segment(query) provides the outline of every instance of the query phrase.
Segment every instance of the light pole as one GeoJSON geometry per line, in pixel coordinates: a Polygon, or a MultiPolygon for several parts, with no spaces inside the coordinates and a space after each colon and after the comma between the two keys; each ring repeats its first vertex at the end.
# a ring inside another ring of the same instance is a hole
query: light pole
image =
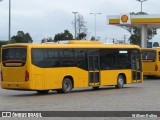
{"type": "MultiPolygon", "coordinates": [[[[142,25],[141,28],[141,47],[147,47],[147,25],[142,25]]],[[[142,12],[142,6],[143,8],[142,3],[148,0],[138,0],[136,1],[141,2],[141,14],[142,12]]]]}
{"type": "Polygon", "coordinates": [[[79,12],[72,12],[75,16],[75,41],[77,37],[76,35],[77,33],[76,29],[77,31],[76,26],[76,14],[79,12]]]}
{"type": "MultiPolygon", "coordinates": [[[[8,41],[10,44],[11,36],[11,0],[9,0],[9,26],[8,37],[8,41]]],[[[0,2],[2,1],[4,0],[0,0],[0,2]]]]}
{"type": "Polygon", "coordinates": [[[103,14],[101,13],[89,13],[95,15],[95,41],[97,37],[96,32],[97,27],[96,26],[96,18],[97,14],[103,14]]]}
{"type": "Polygon", "coordinates": [[[141,2],[141,14],[142,12],[142,6],[143,8],[142,3],[148,0],[138,0],[136,1],[141,2]]]}
{"type": "Polygon", "coordinates": [[[9,44],[11,41],[11,0],[9,0],[9,44]]]}

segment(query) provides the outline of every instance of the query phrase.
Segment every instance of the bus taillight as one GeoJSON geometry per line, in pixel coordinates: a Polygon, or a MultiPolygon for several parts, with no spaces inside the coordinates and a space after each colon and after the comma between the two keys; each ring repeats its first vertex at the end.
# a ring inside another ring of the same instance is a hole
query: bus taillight
{"type": "Polygon", "coordinates": [[[155,65],[155,71],[158,71],[158,65],[155,65]]]}
{"type": "Polygon", "coordinates": [[[0,78],[2,82],[3,80],[3,75],[1,70],[0,74],[0,78]]]}
{"type": "Polygon", "coordinates": [[[27,70],[26,69],[25,76],[25,81],[29,81],[29,74],[27,70]]]}

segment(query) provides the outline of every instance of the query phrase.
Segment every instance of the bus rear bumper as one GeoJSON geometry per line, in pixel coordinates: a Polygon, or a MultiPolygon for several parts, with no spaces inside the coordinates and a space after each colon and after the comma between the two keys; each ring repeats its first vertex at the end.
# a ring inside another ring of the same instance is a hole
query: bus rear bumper
{"type": "Polygon", "coordinates": [[[31,89],[30,84],[30,82],[1,82],[1,85],[2,89],[16,89],[18,90],[23,89],[27,89],[25,90],[29,89],[27,90],[31,89]]]}
{"type": "Polygon", "coordinates": [[[154,71],[149,71],[147,72],[143,72],[143,75],[146,76],[160,76],[160,73],[157,71],[152,72],[154,71]]]}

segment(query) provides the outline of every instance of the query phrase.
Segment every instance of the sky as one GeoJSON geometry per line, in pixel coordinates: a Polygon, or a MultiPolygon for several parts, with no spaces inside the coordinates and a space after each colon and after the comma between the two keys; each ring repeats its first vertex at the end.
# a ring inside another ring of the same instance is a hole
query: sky
{"type": "MultiPolygon", "coordinates": [[[[11,36],[16,35],[18,31],[23,31],[30,34],[35,44],[36,43],[40,43],[43,38],[52,37],[56,36],[54,34],[60,33],[67,29],[74,35],[74,28],[72,24],[74,20],[74,14],[71,12],[77,12],[83,16],[86,23],[88,30],[89,35],[86,37],[89,39],[95,35],[95,16],[88,13],[103,13],[96,16],[96,20],[97,32],[97,36],[103,41],[111,42],[113,38],[116,40],[124,39],[124,35],[126,35],[126,39],[130,38],[130,33],[118,26],[108,25],[107,16],[110,15],[119,15],[124,13],[135,12],[140,12],[140,3],[135,0],[11,0],[11,36]]],[[[8,40],[8,25],[9,15],[8,17],[9,11],[9,0],[4,0],[0,2],[0,40],[8,40]]],[[[160,0],[149,0],[143,3],[143,11],[149,14],[160,14],[159,8],[160,0]]],[[[158,29],[158,34],[151,41],[155,41],[160,42],[160,32],[158,29]]]]}

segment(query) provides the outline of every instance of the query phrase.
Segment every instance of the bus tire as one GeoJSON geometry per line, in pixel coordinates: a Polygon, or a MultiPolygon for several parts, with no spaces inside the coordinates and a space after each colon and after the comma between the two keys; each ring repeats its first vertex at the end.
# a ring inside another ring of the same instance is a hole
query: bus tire
{"type": "Polygon", "coordinates": [[[117,81],[117,85],[114,87],[121,89],[119,88],[123,88],[125,80],[123,76],[124,75],[118,75],[117,81]]]}
{"type": "Polygon", "coordinates": [[[62,91],[63,93],[67,93],[71,92],[72,88],[73,88],[73,84],[70,78],[64,78],[62,85],[62,91]]]}
{"type": "Polygon", "coordinates": [[[40,90],[36,91],[38,94],[46,94],[50,91],[48,90],[40,90]]]}

